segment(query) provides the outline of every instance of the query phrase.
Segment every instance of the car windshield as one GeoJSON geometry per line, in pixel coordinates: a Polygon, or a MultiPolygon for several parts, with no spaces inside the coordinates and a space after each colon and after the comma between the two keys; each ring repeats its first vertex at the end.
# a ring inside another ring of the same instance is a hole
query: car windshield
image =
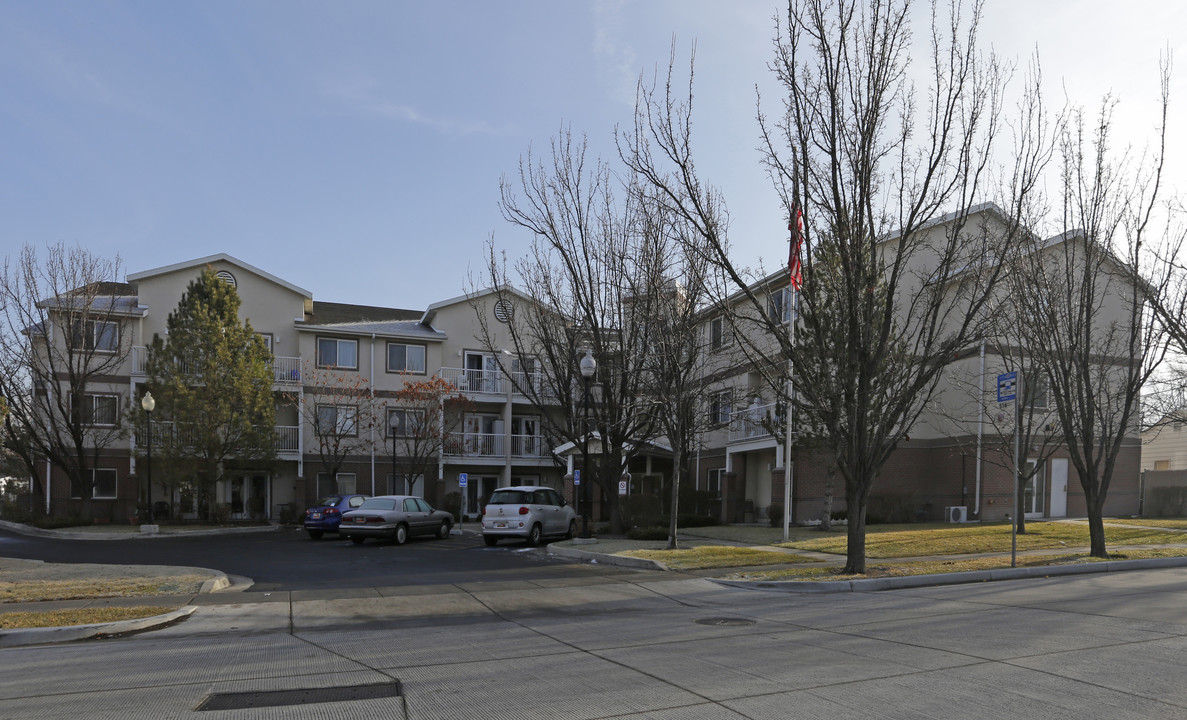
{"type": "Polygon", "coordinates": [[[395,508],[396,499],[391,498],[373,498],[365,501],[360,507],[360,509],[385,510],[391,510],[395,508]]]}
{"type": "Polygon", "coordinates": [[[533,493],[527,491],[517,490],[498,490],[493,493],[489,504],[529,504],[533,502],[533,493]]]}
{"type": "Polygon", "coordinates": [[[317,504],[323,506],[335,506],[341,501],[342,497],[340,496],[328,496],[320,499],[317,504]]]}

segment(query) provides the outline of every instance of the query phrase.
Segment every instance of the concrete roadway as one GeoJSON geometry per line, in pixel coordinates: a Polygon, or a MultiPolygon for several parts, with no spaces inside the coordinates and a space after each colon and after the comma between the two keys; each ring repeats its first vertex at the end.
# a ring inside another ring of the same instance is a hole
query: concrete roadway
{"type": "Polygon", "coordinates": [[[273,591],[207,596],[192,617],[173,627],[139,635],[80,643],[0,650],[0,718],[400,718],[427,719],[596,718],[725,720],[743,718],[1064,718],[1113,720],[1187,717],[1187,569],[1166,569],[877,592],[809,595],[730,588],[687,576],[576,565],[568,576],[436,585],[273,591]],[[203,702],[232,710],[196,710],[203,702]]]}

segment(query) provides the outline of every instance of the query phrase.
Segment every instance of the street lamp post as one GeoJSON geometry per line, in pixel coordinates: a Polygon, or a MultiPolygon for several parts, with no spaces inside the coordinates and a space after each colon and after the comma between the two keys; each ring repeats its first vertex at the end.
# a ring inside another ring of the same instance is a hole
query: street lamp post
{"type": "Polygon", "coordinates": [[[582,474],[584,478],[581,488],[582,527],[581,538],[590,538],[589,515],[590,500],[588,487],[590,482],[588,456],[589,430],[589,396],[590,382],[596,371],[597,363],[588,348],[585,355],[580,361],[579,366],[584,385],[583,411],[584,419],[583,464],[582,474]]]}
{"type": "MultiPolygon", "coordinates": [[[[400,416],[398,412],[391,412],[388,423],[391,430],[392,440],[392,489],[394,490],[397,477],[397,456],[396,441],[400,424],[400,416]]],[[[407,486],[405,490],[407,494],[407,486]]]]}
{"type": "Polygon", "coordinates": [[[151,415],[155,407],[155,400],[147,390],[141,400],[141,405],[146,414],[146,493],[147,500],[144,523],[150,525],[154,524],[152,495],[151,486],[152,481],[151,472],[152,434],[151,415]]]}

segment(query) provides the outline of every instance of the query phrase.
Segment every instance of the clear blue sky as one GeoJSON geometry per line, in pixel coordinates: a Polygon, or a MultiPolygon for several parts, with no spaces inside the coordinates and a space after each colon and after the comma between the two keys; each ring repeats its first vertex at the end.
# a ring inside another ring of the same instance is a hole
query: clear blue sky
{"type": "MultiPolygon", "coordinates": [[[[776,2],[695,0],[450,2],[249,0],[78,1],[4,0],[0,4],[0,255],[11,255],[24,243],[74,242],[104,256],[120,255],[128,273],[224,251],[314,292],[315,299],[416,308],[465,292],[469,273],[481,273],[483,244],[490,237],[513,258],[526,247],[526,238],[502,221],[497,208],[499,176],[512,173],[529,145],[542,151],[564,123],[588,135],[595,152],[611,156],[613,126],[631,122],[636,78],[666,64],[673,36],[683,60],[692,41],[697,41],[697,137],[700,172],[723,191],[730,209],[732,238],[741,262],[777,264],[786,252],[783,214],[758,162],[755,86],[773,106],[779,95],[767,70],[776,2]]],[[[989,0],[982,39],[1007,57],[1025,59],[1037,43],[1049,88],[1091,106],[1110,89],[1122,99],[1119,127],[1128,143],[1145,144],[1155,124],[1158,52],[1170,45],[1187,64],[1187,15],[1172,2],[1107,2],[989,0]]],[[[1186,65],[1176,74],[1175,102],[1187,105],[1186,65]]],[[[1171,169],[1182,174],[1187,144],[1175,139],[1171,169]]],[[[1187,133],[1183,112],[1177,111],[1175,132],[1187,133]]]]}

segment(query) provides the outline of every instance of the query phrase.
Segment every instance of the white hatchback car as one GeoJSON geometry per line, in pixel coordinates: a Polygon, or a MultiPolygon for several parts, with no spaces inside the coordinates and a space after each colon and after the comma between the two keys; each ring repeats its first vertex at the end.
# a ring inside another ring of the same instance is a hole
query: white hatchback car
{"type": "Polygon", "coordinates": [[[555,489],[542,486],[515,486],[496,489],[485,507],[482,518],[483,538],[487,546],[495,546],[500,538],[524,538],[532,546],[539,546],[546,537],[561,537],[569,539],[575,536],[577,531],[576,513],[555,489]]]}

